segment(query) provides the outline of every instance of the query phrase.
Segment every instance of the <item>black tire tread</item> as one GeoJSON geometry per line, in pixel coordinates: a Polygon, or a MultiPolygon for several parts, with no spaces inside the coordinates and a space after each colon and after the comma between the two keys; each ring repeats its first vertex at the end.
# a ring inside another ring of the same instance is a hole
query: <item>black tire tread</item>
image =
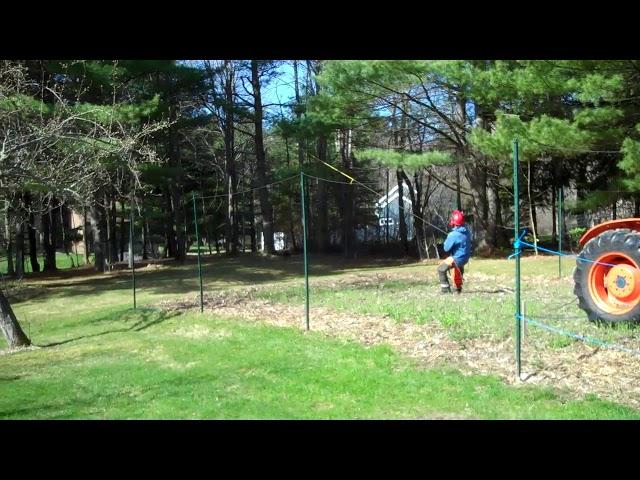
{"type": "MultiPolygon", "coordinates": [[[[632,256],[640,265],[640,232],[629,229],[612,229],[604,232],[587,242],[582,251],[581,256],[592,260],[609,251],[622,251],[632,256]]],[[[626,315],[612,316],[600,311],[591,300],[586,283],[589,271],[592,267],[593,263],[576,260],[576,267],[574,271],[574,293],[578,300],[578,307],[586,312],[590,321],[595,322],[603,321],[609,323],[636,322],[640,321],[640,304],[626,315]]]]}

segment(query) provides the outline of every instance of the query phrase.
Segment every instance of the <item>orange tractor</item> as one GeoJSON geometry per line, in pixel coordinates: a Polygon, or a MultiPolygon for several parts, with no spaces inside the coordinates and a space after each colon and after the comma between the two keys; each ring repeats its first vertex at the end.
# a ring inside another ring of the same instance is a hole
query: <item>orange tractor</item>
{"type": "Polygon", "coordinates": [[[590,321],[602,321],[613,324],[624,322],[640,322],[640,217],[606,222],[589,229],[580,239],[579,243],[582,248],[574,274],[574,292],[578,299],[578,306],[587,313],[590,321]]]}

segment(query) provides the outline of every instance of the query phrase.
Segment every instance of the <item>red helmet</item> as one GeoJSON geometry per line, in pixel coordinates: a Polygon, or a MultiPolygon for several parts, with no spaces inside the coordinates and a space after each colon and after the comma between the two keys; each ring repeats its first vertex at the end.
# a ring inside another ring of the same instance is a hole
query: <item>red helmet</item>
{"type": "Polygon", "coordinates": [[[458,210],[454,210],[452,213],[450,221],[450,225],[451,227],[458,226],[462,226],[464,223],[464,216],[463,212],[458,210]]]}

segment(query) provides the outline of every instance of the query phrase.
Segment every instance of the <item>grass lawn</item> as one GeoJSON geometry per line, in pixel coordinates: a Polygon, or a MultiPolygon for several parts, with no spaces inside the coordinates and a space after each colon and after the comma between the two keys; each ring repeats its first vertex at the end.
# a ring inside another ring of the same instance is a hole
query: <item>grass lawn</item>
{"type": "MultiPolygon", "coordinates": [[[[30,276],[10,289],[15,312],[38,348],[0,355],[0,418],[514,418],[566,418],[585,419],[640,418],[639,411],[590,396],[575,400],[558,391],[532,386],[509,387],[493,376],[463,375],[452,368],[423,369],[384,346],[367,348],[359,344],[292,329],[271,327],[205,313],[167,313],[150,307],[162,300],[198,295],[195,261],[138,269],[138,312],[131,311],[130,273],[120,272],[104,275],[61,273],[55,276],[30,276]]],[[[412,319],[419,323],[436,321],[448,326],[451,336],[465,338],[486,334],[509,336],[513,317],[512,293],[486,294],[481,291],[512,287],[512,264],[503,260],[473,261],[468,271],[469,290],[478,290],[454,308],[446,308],[448,300],[430,293],[437,285],[434,266],[392,261],[336,263],[335,259],[312,258],[312,307],[324,304],[340,310],[388,314],[398,320],[412,319]],[[345,287],[339,283],[348,277],[356,282],[345,287]]],[[[205,256],[205,291],[212,292],[261,285],[266,289],[259,294],[286,302],[299,302],[303,291],[301,259],[241,257],[236,259],[205,256]]],[[[557,280],[557,259],[523,259],[524,286],[531,299],[531,310],[547,301],[561,302],[570,295],[570,265],[565,266],[565,278],[557,280]]]]}
{"type": "MultiPolygon", "coordinates": [[[[84,254],[76,254],[72,252],[68,255],[61,252],[56,252],[56,265],[58,269],[67,269],[86,265],[84,254]]],[[[6,275],[8,268],[6,256],[6,251],[0,258],[0,272],[6,275]]],[[[28,252],[25,256],[25,263],[24,261],[25,272],[30,273],[33,271],[32,270],[28,252]]],[[[40,266],[41,270],[44,265],[44,255],[40,254],[38,257],[38,262],[40,266]]],[[[94,254],[90,254],[91,261],[93,262],[94,254]]]]}
{"type": "Polygon", "coordinates": [[[594,398],[579,401],[569,400],[549,390],[531,387],[517,388],[506,386],[497,378],[485,376],[465,376],[453,370],[420,370],[385,347],[365,348],[357,344],[326,339],[318,334],[250,324],[196,313],[168,315],[152,309],[139,312],[115,311],[99,316],[86,315],[82,320],[83,327],[73,328],[78,336],[59,344],[0,357],[0,418],[179,419],[203,418],[234,419],[484,418],[489,419],[518,418],[640,418],[640,414],[630,409],[594,398]]]}

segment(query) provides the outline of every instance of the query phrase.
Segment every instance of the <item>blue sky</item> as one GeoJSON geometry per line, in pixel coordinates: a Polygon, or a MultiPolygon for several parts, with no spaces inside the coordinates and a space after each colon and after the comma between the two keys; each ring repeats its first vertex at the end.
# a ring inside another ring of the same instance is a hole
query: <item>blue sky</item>
{"type": "MultiPolygon", "coordinates": [[[[262,91],[262,101],[265,106],[265,119],[268,126],[270,120],[281,115],[288,115],[291,111],[285,106],[295,98],[295,78],[294,73],[293,60],[280,60],[280,64],[277,69],[278,75],[267,85],[263,86],[262,91]]],[[[306,76],[306,60],[298,60],[298,74],[301,94],[306,76]]],[[[472,121],[475,117],[475,113],[472,102],[467,102],[467,109],[468,118],[472,121]]],[[[378,110],[378,114],[383,116],[391,114],[391,110],[382,108],[378,110]]]]}
{"type": "MultiPolygon", "coordinates": [[[[263,103],[276,103],[279,99],[283,104],[295,97],[294,84],[294,70],[290,60],[278,68],[279,76],[266,87],[263,90],[263,103]]],[[[302,72],[299,71],[299,77],[302,72]]]]}
{"type": "MultiPolygon", "coordinates": [[[[269,117],[277,116],[290,113],[284,104],[290,103],[295,97],[295,86],[293,60],[281,60],[277,70],[279,74],[267,85],[262,88],[262,101],[263,105],[272,105],[265,108],[265,112],[267,119],[267,123],[269,117]]],[[[298,75],[301,87],[306,73],[305,64],[305,60],[298,60],[298,75]]],[[[178,60],[179,63],[183,62],[189,65],[197,66],[200,60],[178,60]]],[[[246,85],[249,89],[251,85],[246,85]]]]}
{"type": "MultiPolygon", "coordinates": [[[[262,89],[262,96],[263,104],[267,105],[272,104],[284,104],[288,103],[295,98],[294,75],[293,60],[285,60],[278,68],[279,75],[268,85],[262,89]]],[[[298,62],[298,75],[300,83],[304,80],[305,71],[304,60],[298,62]]],[[[268,108],[270,114],[288,113],[285,107],[273,106],[268,108]]]]}

